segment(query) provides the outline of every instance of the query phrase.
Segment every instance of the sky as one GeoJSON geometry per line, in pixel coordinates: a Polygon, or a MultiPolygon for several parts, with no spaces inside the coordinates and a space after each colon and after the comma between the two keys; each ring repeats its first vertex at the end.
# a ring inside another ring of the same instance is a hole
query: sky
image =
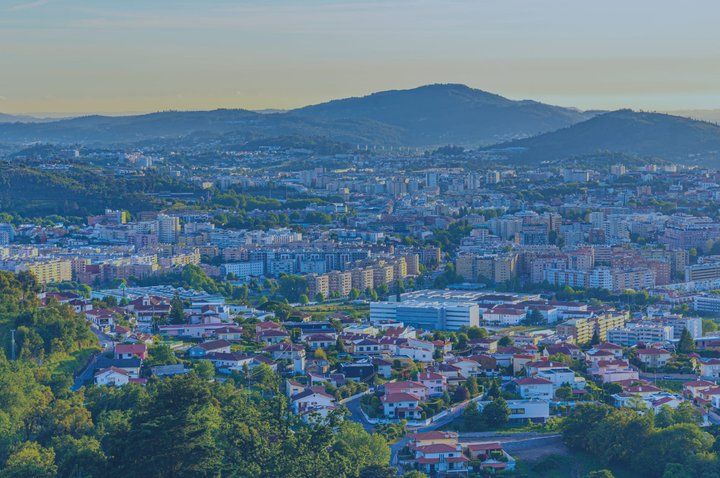
{"type": "Polygon", "coordinates": [[[716,0],[136,0],[0,0],[0,112],[41,114],[122,113],[213,108],[284,109],[350,96],[359,96],[382,90],[409,88],[431,83],[461,83],[516,99],[530,99],[585,109],[614,109],[624,107],[647,110],[720,109],[720,2],[716,0]]]}

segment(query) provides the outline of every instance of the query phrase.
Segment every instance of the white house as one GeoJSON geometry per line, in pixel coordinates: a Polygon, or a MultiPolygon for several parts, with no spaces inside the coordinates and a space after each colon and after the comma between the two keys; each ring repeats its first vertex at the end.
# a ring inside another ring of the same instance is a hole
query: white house
{"type": "Polygon", "coordinates": [[[380,398],[384,408],[384,414],[387,418],[396,419],[408,419],[413,420],[420,419],[422,410],[419,405],[420,399],[414,395],[403,392],[399,392],[386,395],[380,398]]]}
{"type": "Polygon", "coordinates": [[[529,399],[534,398],[551,400],[553,397],[555,388],[550,380],[537,376],[539,377],[526,377],[515,380],[518,390],[518,392],[522,398],[529,399]]]}
{"type": "Polygon", "coordinates": [[[329,413],[337,407],[335,397],[327,393],[322,386],[307,388],[301,392],[294,395],[291,398],[293,412],[298,415],[317,415],[323,418],[327,417],[329,413]]]}
{"type": "Polygon", "coordinates": [[[130,379],[128,372],[122,369],[114,367],[111,367],[97,371],[94,376],[96,384],[100,386],[110,386],[121,387],[129,383],[130,379]]]}
{"type": "Polygon", "coordinates": [[[549,405],[549,401],[537,399],[529,399],[527,400],[510,400],[507,402],[510,409],[510,414],[509,419],[523,421],[544,422],[550,417],[549,405]]]}

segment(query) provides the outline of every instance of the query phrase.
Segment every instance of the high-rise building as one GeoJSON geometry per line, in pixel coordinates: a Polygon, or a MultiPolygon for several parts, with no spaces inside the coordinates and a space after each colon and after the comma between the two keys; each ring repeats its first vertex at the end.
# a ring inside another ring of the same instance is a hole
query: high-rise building
{"type": "Polygon", "coordinates": [[[158,226],[158,238],[160,243],[171,244],[177,242],[177,237],[180,231],[180,221],[178,217],[166,215],[167,214],[161,214],[157,216],[158,226]]]}

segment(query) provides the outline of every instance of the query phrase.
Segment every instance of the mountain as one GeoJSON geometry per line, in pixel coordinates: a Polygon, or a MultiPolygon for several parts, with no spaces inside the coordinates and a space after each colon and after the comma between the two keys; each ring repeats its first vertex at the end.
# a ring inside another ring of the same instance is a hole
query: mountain
{"type": "Polygon", "coordinates": [[[256,112],[239,109],[224,109],[209,111],[172,111],[130,116],[88,116],[41,123],[14,123],[0,124],[0,142],[11,143],[46,142],[69,143],[132,143],[141,141],[190,139],[199,142],[204,140],[240,142],[281,137],[319,138],[351,144],[367,144],[401,146],[432,146],[448,144],[477,145],[496,143],[562,128],[586,119],[593,114],[531,101],[515,101],[461,85],[427,85],[409,90],[386,91],[360,98],[349,98],[284,112],[256,112]]]}
{"type": "Polygon", "coordinates": [[[31,122],[39,122],[46,121],[45,119],[24,115],[13,115],[2,113],[0,113],[0,123],[31,122]]]}
{"type": "Polygon", "coordinates": [[[718,159],[720,155],[720,127],[714,124],[678,116],[657,113],[637,112],[630,110],[620,110],[598,115],[588,120],[560,130],[487,148],[496,151],[505,151],[517,158],[526,161],[537,161],[558,160],[571,157],[593,155],[600,153],[619,153],[637,156],[658,158],[687,163],[707,164],[718,159]]]}
{"type": "Polygon", "coordinates": [[[409,145],[473,144],[490,144],[515,138],[530,136],[565,127],[589,118],[593,115],[576,110],[548,105],[530,100],[514,101],[501,96],[458,84],[434,84],[406,90],[393,90],[376,93],[367,96],[337,100],[293,110],[291,114],[304,117],[328,120],[349,119],[369,119],[400,128],[404,133],[404,142],[409,145]]]}

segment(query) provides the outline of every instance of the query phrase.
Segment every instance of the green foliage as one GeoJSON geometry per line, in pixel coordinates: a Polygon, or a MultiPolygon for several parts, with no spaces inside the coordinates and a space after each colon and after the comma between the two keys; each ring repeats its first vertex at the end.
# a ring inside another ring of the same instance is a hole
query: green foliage
{"type": "Polygon", "coordinates": [[[279,284],[279,292],[281,296],[291,302],[298,302],[303,294],[307,299],[308,281],[302,276],[286,274],[282,274],[278,280],[279,284]]]}
{"type": "Polygon", "coordinates": [[[501,396],[485,406],[482,411],[481,415],[484,422],[489,428],[497,428],[507,424],[510,414],[510,410],[506,401],[501,396]]]}
{"type": "Polygon", "coordinates": [[[54,450],[45,448],[34,442],[25,442],[14,452],[10,456],[7,460],[4,468],[0,473],[0,477],[5,478],[52,478],[56,476],[57,470],[57,466],[54,464],[55,456],[54,450]]]}
{"type": "Polygon", "coordinates": [[[601,458],[606,464],[627,465],[646,477],[661,477],[668,470],[678,471],[676,464],[691,470],[690,476],[697,476],[697,470],[711,467],[716,474],[718,465],[715,457],[708,457],[707,453],[711,450],[714,440],[712,436],[702,431],[687,410],[680,411],[676,420],[683,420],[671,424],[676,418],[664,410],[655,418],[651,412],[641,415],[630,409],[615,409],[607,406],[594,404],[579,404],[563,423],[563,439],[569,447],[583,450],[601,458]],[[660,422],[663,428],[656,428],[656,421],[660,422]]]}
{"type": "Polygon", "coordinates": [[[678,344],[678,352],[683,353],[690,353],[695,351],[695,343],[688,329],[686,327],[682,332],[680,340],[678,344]]]}

